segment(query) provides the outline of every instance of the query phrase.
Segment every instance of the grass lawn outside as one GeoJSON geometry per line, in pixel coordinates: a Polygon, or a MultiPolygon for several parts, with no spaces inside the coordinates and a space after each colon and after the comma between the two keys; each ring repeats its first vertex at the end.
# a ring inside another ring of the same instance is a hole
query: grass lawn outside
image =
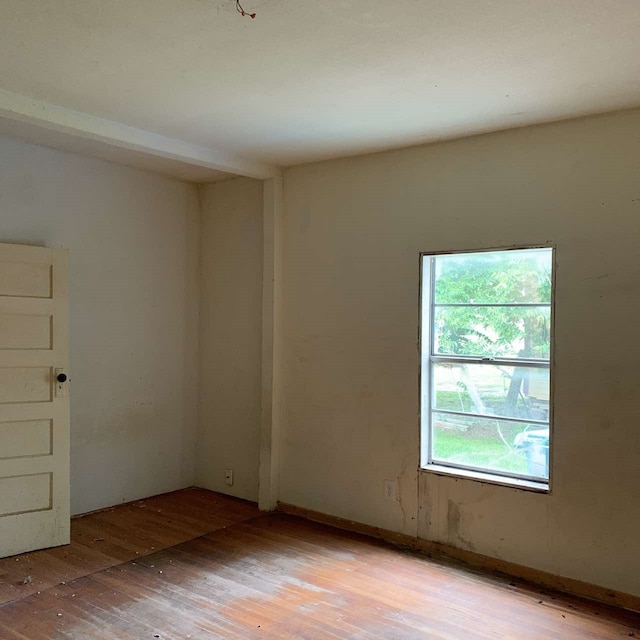
{"type": "MultiPolygon", "coordinates": [[[[448,388],[441,388],[436,391],[436,405],[432,411],[433,429],[433,462],[444,462],[495,471],[527,475],[531,475],[535,472],[528,468],[526,449],[515,445],[517,436],[524,432],[540,430],[542,425],[514,422],[498,418],[489,418],[440,413],[438,409],[468,412],[476,410],[470,395],[464,387],[448,388]]],[[[481,391],[488,408],[499,416],[505,413],[505,392],[497,387],[489,386],[481,391]]],[[[515,416],[523,419],[532,418],[530,400],[521,394],[515,409],[515,416]]],[[[513,412],[506,414],[513,416],[513,412]]]]}
{"type": "Polygon", "coordinates": [[[436,426],[434,433],[434,446],[433,455],[434,461],[443,461],[494,470],[507,471],[523,474],[527,474],[527,463],[524,451],[508,448],[498,436],[492,437],[482,435],[475,437],[472,432],[465,433],[436,426]]]}

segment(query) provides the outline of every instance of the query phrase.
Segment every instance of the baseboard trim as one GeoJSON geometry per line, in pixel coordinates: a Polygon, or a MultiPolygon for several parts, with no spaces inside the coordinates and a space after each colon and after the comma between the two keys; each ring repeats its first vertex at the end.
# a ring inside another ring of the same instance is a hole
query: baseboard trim
{"type": "Polygon", "coordinates": [[[361,523],[285,503],[278,502],[277,510],[283,513],[300,517],[344,530],[361,534],[387,542],[391,544],[415,550],[431,556],[454,560],[491,573],[515,578],[529,583],[572,595],[597,601],[636,612],[640,612],[640,597],[570,578],[555,575],[550,573],[443,544],[422,539],[361,523]]]}

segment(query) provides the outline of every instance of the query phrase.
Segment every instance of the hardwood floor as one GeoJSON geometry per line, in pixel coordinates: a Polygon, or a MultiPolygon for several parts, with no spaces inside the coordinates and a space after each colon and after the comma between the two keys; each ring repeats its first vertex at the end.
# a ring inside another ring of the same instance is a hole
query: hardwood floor
{"type": "Polygon", "coordinates": [[[160,550],[259,515],[257,507],[249,503],[199,489],[189,489],[114,507],[71,520],[71,545],[44,550],[9,558],[0,559],[0,604],[19,599],[36,592],[160,550]]]}
{"type": "Polygon", "coordinates": [[[430,638],[455,639],[599,639],[640,637],[640,615],[503,580],[388,546],[384,543],[284,514],[260,515],[252,505],[201,490],[187,490],[116,508],[73,521],[73,542],[71,546],[0,561],[0,583],[5,603],[0,606],[0,639],[5,640],[107,639],[116,640],[209,638],[240,639],[430,638]],[[27,584],[20,584],[28,574],[33,579],[27,584]]]}

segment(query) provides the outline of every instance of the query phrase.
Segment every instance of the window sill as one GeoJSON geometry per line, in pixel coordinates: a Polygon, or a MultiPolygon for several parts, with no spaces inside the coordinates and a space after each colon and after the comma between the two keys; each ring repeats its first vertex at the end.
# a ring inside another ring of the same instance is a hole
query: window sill
{"type": "Polygon", "coordinates": [[[490,484],[499,485],[529,491],[548,494],[550,490],[548,483],[507,477],[494,474],[454,468],[442,465],[434,464],[430,464],[420,469],[421,472],[430,473],[457,478],[468,479],[490,484]]]}

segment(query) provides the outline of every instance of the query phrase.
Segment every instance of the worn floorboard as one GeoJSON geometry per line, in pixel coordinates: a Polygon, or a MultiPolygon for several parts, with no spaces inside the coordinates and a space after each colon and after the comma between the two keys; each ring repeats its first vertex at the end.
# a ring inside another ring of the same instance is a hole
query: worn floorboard
{"type": "Polygon", "coordinates": [[[71,545],[0,559],[0,604],[15,600],[59,584],[183,542],[216,530],[259,515],[258,507],[246,502],[204,490],[192,488],[134,502],[71,519],[71,545]]]}
{"type": "Polygon", "coordinates": [[[474,572],[467,568],[393,548],[369,538],[283,514],[261,515],[249,504],[193,489],[117,508],[74,521],[74,555],[50,557],[58,549],[1,561],[2,570],[14,580],[23,575],[9,563],[23,564],[44,586],[35,591],[13,583],[12,599],[0,607],[0,638],[9,640],[152,639],[177,640],[206,638],[243,639],[418,639],[608,639],[640,636],[640,615],[474,572]]]}

